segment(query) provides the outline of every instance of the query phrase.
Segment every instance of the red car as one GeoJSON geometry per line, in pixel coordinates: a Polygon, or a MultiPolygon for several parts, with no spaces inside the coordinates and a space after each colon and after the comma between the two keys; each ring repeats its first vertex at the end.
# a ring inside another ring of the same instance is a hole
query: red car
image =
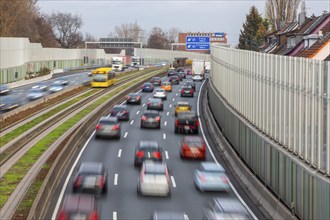
{"type": "Polygon", "coordinates": [[[200,159],[205,160],[206,158],[206,146],[204,142],[201,137],[195,136],[185,136],[182,141],[181,144],[180,156],[182,159],[185,158],[200,159]]]}
{"type": "Polygon", "coordinates": [[[65,197],[62,208],[57,219],[60,220],[80,219],[93,220],[99,220],[99,214],[96,200],[94,196],[90,195],[77,194],[75,195],[70,194],[65,197]]]}
{"type": "Polygon", "coordinates": [[[192,75],[192,71],[189,69],[187,69],[186,72],[187,75],[192,75]]]}

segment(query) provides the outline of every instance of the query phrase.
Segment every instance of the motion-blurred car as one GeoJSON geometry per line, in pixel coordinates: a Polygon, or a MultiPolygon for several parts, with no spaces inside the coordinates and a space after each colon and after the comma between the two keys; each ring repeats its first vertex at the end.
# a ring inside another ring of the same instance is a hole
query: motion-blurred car
{"type": "Polygon", "coordinates": [[[156,88],[154,93],[153,96],[154,98],[158,98],[163,100],[167,100],[167,95],[165,90],[161,88],[156,88]]]}
{"type": "Polygon", "coordinates": [[[188,111],[192,110],[192,108],[189,102],[183,101],[179,101],[175,106],[175,116],[177,116],[178,112],[184,111],[188,111]]]}
{"type": "Polygon", "coordinates": [[[192,78],[194,82],[195,81],[202,81],[203,79],[202,75],[200,74],[194,74],[192,78]]]}
{"type": "Polygon", "coordinates": [[[32,85],[32,89],[38,89],[40,91],[44,92],[48,90],[48,85],[47,84],[43,82],[40,82],[38,83],[33,86],[32,85]]]}
{"type": "Polygon", "coordinates": [[[170,183],[170,179],[167,167],[168,166],[164,163],[160,162],[156,162],[149,160],[147,160],[143,162],[138,180],[137,191],[138,195],[162,196],[170,196],[171,192],[170,183]]]}
{"type": "Polygon", "coordinates": [[[169,82],[163,82],[161,88],[163,89],[167,92],[172,92],[172,84],[169,82]]]}
{"type": "Polygon", "coordinates": [[[126,105],[115,105],[112,109],[110,113],[110,116],[116,117],[120,120],[129,120],[130,117],[129,110],[126,105]]]}
{"type": "Polygon", "coordinates": [[[194,182],[197,190],[202,191],[229,191],[230,189],[229,180],[224,169],[221,165],[214,162],[202,162],[199,168],[194,171],[194,182]]]}
{"type": "Polygon", "coordinates": [[[93,193],[97,194],[106,193],[108,185],[107,180],[107,172],[102,163],[96,162],[82,162],[75,175],[73,185],[73,192],[89,193],[93,193]]]}
{"type": "Polygon", "coordinates": [[[59,77],[56,81],[56,83],[61,84],[63,86],[65,86],[69,84],[69,80],[67,80],[67,79],[63,77],[59,77]]]}
{"type": "Polygon", "coordinates": [[[177,75],[176,74],[175,70],[173,69],[174,70],[169,70],[167,73],[167,75],[168,77],[173,76],[177,75]]]}
{"type": "Polygon", "coordinates": [[[174,127],[175,133],[191,133],[198,134],[199,123],[198,118],[195,112],[193,111],[180,111],[182,112],[178,112],[174,127]]]}
{"type": "Polygon", "coordinates": [[[95,196],[86,194],[69,194],[65,196],[63,204],[60,212],[57,219],[58,220],[82,219],[87,220],[99,220],[99,214],[97,202],[95,196]]]}
{"type": "Polygon", "coordinates": [[[156,128],[160,129],[161,125],[161,118],[158,111],[154,110],[145,110],[141,117],[141,122],[140,127],[143,128],[156,128]]]}
{"type": "Polygon", "coordinates": [[[157,141],[140,141],[138,146],[135,149],[134,164],[136,167],[141,165],[145,160],[162,161],[162,147],[159,146],[157,141]]]}
{"type": "Polygon", "coordinates": [[[196,159],[200,159],[205,160],[206,158],[206,146],[204,142],[201,137],[195,136],[186,136],[182,139],[181,143],[180,156],[182,159],[187,158],[196,159]]]}
{"type": "Polygon", "coordinates": [[[10,91],[10,87],[9,89],[8,85],[4,84],[0,84],[0,95],[5,95],[9,93],[10,91]]]}
{"type": "Polygon", "coordinates": [[[152,77],[150,81],[150,83],[151,83],[156,86],[161,86],[162,81],[160,77],[152,77]]]}
{"type": "Polygon", "coordinates": [[[154,88],[153,84],[151,83],[144,83],[141,88],[141,91],[144,92],[153,92],[154,88]]]}
{"type": "Polygon", "coordinates": [[[243,205],[238,199],[234,198],[216,197],[217,198],[212,198],[208,205],[203,209],[203,219],[208,220],[221,220],[225,219],[232,220],[238,220],[236,219],[242,220],[253,219],[249,214],[245,207],[243,205]]]}
{"type": "Polygon", "coordinates": [[[152,220],[189,220],[189,219],[188,215],[184,212],[160,211],[155,211],[153,214],[152,220]]]}
{"type": "Polygon", "coordinates": [[[32,101],[35,100],[39,99],[45,96],[46,95],[44,91],[45,91],[44,89],[40,88],[33,88],[35,89],[31,89],[27,95],[27,99],[32,101]]]}
{"type": "Polygon", "coordinates": [[[113,137],[119,139],[120,139],[121,135],[121,127],[119,121],[117,117],[108,117],[102,116],[104,117],[101,117],[97,125],[96,124],[96,129],[95,138],[104,137],[113,137]]]}
{"type": "Polygon", "coordinates": [[[148,101],[147,106],[147,110],[154,110],[163,111],[164,107],[163,101],[160,99],[156,98],[152,98],[148,101]]]}
{"type": "Polygon", "coordinates": [[[0,111],[7,112],[5,111],[9,111],[16,108],[20,106],[19,101],[18,103],[18,98],[12,97],[4,97],[6,98],[1,98],[0,105],[0,111]]]}
{"type": "Polygon", "coordinates": [[[125,97],[126,99],[126,104],[141,104],[141,95],[140,95],[137,93],[130,93],[125,97]]]}
{"type": "Polygon", "coordinates": [[[51,84],[49,88],[49,92],[53,93],[58,92],[64,89],[64,87],[59,81],[55,81],[55,82],[51,84]]]}
{"type": "Polygon", "coordinates": [[[196,90],[196,85],[193,81],[187,80],[184,84],[184,86],[191,87],[192,87],[195,93],[196,90]]]}
{"type": "Polygon", "coordinates": [[[177,72],[176,74],[178,77],[181,82],[183,79],[186,79],[186,76],[185,72],[177,72]]]}
{"type": "Polygon", "coordinates": [[[170,76],[169,78],[169,82],[173,85],[174,84],[178,85],[180,82],[180,80],[178,76],[170,76]]]}
{"type": "Polygon", "coordinates": [[[194,89],[192,87],[188,86],[183,86],[181,89],[181,91],[180,96],[183,97],[185,96],[194,97],[194,89]]]}

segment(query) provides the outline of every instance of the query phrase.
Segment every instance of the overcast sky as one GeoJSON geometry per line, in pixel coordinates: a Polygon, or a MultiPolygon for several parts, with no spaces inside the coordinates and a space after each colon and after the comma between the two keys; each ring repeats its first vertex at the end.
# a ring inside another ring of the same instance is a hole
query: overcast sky
{"type": "MultiPolygon", "coordinates": [[[[81,16],[83,21],[83,25],[81,30],[84,35],[86,31],[98,39],[101,37],[107,37],[109,33],[114,31],[114,27],[126,23],[133,23],[137,21],[138,25],[148,33],[154,27],[159,27],[166,31],[172,27],[176,27],[183,32],[226,32],[228,35],[228,43],[235,45],[238,43],[238,39],[241,28],[246,19],[246,15],[254,4],[257,8],[260,14],[264,14],[265,1],[261,0],[248,0],[244,1],[234,0],[208,0],[202,1],[192,0],[188,1],[180,0],[170,0],[166,1],[160,0],[148,0],[144,1],[134,0],[39,0],[38,3],[42,13],[49,14],[53,12],[70,12],[75,15],[81,16]]],[[[306,0],[307,16],[316,15],[321,15],[323,10],[330,11],[330,0],[306,0]]]]}

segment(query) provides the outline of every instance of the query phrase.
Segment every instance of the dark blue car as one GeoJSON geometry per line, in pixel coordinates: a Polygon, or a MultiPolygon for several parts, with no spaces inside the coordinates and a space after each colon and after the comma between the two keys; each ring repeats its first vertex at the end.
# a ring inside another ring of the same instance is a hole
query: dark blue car
{"type": "Polygon", "coordinates": [[[141,88],[142,92],[153,92],[154,88],[153,84],[151,83],[144,83],[142,87],[141,88]]]}

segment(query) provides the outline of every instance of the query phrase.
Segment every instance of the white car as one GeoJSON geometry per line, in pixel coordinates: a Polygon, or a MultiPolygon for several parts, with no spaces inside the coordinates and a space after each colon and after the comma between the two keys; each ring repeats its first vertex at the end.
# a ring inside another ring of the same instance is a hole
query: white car
{"type": "Polygon", "coordinates": [[[192,78],[194,82],[195,81],[202,81],[203,79],[202,75],[200,74],[194,74],[192,78]]]}
{"type": "Polygon", "coordinates": [[[163,100],[167,100],[167,95],[165,90],[160,88],[159,89],[155,89],[155,91],[153,97],[155,98],[159,98],[163,100]]]}
{"type": "Polygon", "coordinates": [[[165,163],[161,162],[157,162],[149,160],[145,160],[147,161],[144,161],[141,168],[140,177],[138,178],[138,182],[137,191],[138,195],[162,196],[170,196],[171,192],[170,184],[170,180],[168,172],[167,166],[165,163]]]}

